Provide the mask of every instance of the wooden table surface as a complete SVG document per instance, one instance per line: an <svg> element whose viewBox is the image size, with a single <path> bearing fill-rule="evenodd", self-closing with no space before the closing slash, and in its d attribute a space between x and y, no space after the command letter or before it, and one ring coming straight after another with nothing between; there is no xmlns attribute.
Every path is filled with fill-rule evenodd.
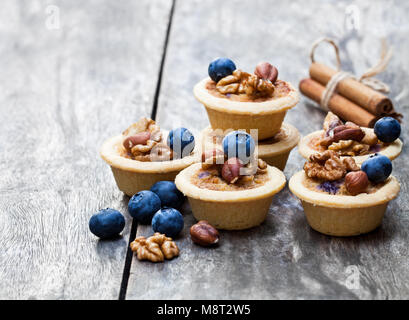
<svg viewBox="0 0 409 320"><path fill-rule="evenodd" d="M407 87L409 80L409 3L401 1L279 1L191 0L55 1L2 1L0 13L0 121L0 299L287 299L409 299L409 240L408 151L405 145L402 155L393 162L395 175L401 182L400 196L390 204L382 226L370 234L353 238L338 238L321 235L308 227L300 204L287 187L274 198L267 221L259 227L239 232L221 232L221 245L210 250L191 244L187 231L194 222L188 203L184 204L185 229L177 241L182 253L179 258L160 264L138 261L127 248L135 234L151 235L150 226L137 226L127 214L127 198L118 190L109 168L99 157L98 149L105 139L118 133L143 116L153 116L165 130L184 125L196 133L209 124L204 108L192 96L193 85L207 75L207 64L217 56L231 57L241 69L251 71L259 61L268 60L278 67L281 78L296 84L308 75L309 51L313 41L324 35L334 38L340 45L343 68L359 75L378 60L380 47L379 37L385 36L394 48L394 56L386 72L378 77L392 86L390 96L398 110L408 119L409 93ZM100 241L88 231L88 220L93 213L108 206L124 213L127 223L122 236L114 240ZM295 125L303 135L320 128L324 114L303 97L299 104L287 114L285 121ZM287 179L302 167L303 159L294 149L285 170ZM317 51L317 59L334 64L331 47L324 46ZM403 124L402 140L408 140L408 131Z"/></svg>

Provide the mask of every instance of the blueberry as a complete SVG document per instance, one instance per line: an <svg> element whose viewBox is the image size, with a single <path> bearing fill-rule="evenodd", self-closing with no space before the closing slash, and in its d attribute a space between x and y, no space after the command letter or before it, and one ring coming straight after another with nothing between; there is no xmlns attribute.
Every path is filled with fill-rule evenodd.
<svg viewBox="0 0 409 320"><path fill-rule="evenodd" d="M99 238L104 239L111 238L118 235L123 229L125 225L125 220L123 215L118 211L113 209L107 208L100 211L92 216L89 221L89 227L91 232Z"/></svg>
<svg viewBox="0 0 409 320"><path fill-rule="evenodd" d="M153 216L161 207L161 201L157 194L153 192L148 190L143 190L132 196L128 204L128 210L131 216L137 220L138 222L147 224L151 222Z"/></svg>
<svg viewBox="0 0 409 320"><path fill-rule="evenodd" d="M188 155L193 151L195 144L194 136L188 129L184 128L178 128L169 132L167 140L167 144L176 154L178 158L182 158Z"/></svg>
<svg viewBox="0 0 409 320"><path fill-rule="evenodd" d="M179 208L183 204L184 200L184 196L176 187L175 183L171 181L159 181L152 186L150 190L159 196L162 206L165 207Z"/></svg>
<svg viewBox="0 0 409 320"><path fill-rule="evenodd" d="M248 133L241 131L233 131L225 136L222 142L223 148L225 155L229 158L235 157L240 159L244 164L248 163L255 150L255 143L253 138Z"/></svg>
<svg viewBox="0 0 409 320"><path fill-rule="evenodd" d="M183 217L179 211L173 208L164 207L155 214L152 220L152 228L154 232L158 232L172 238L176 237L180 232L183 229L184 223Z"/></svg>
<svg viewBox="0 0 409 320"><path fill-rule="evenodd" d="M216 59L210 63L208 69L208 73L210 77L213 81L217 82L223 78L232 74L236 69L236 67L233 61L227 58L220 58Z"/></svg>
<svg viewBox="0 0 409 320"><path fill-rule="evenodd" d="M369 180L374 183L379 183L384 181L388 178L392 171L392 164L389 158L383 155L374 154L370 157L362 163L361 170L367 174Z"/></svg>
<svg viewBox="0 0 409 320"><path fill-rule="evenodd" d="M386 143L390 143L394 141L398 138L399 138L401 131L401 126L399 122L395 119L391 117L383 117L376 122L374 127L374 131L379 140Z"/></svg>

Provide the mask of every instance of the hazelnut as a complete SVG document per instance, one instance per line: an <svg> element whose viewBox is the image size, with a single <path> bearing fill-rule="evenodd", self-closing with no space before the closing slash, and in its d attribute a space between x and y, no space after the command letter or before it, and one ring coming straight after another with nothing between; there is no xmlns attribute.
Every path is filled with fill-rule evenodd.
<svg viewBox="0 0 409 320"><path fill-rule="evenodd" d="M349 172L345 177L345 185L348 192L352 195L356 195L361 193L365 191L369 184L369 181L367 175L364 171L355 171L353 172Z"/></svg>
<svg viewBox="0 0 409 320"><path fill-rule="evenodd" d="M192 241L197 244L203 246L210 246L218 243L219 239L219 234L216 228L215 228L206 221L205 220L201 220L190 228L190 233Z"/></svg>
<svg viewBox="0 0 409 320"><path fill-rule="evenodd" d="M224 164L222 168L221 173L222 177L229 183L234 183L239 179L240 175L240 170L243 166L243 164L241 160L237 158L229 158Z"/></svg>
<svg viewBox="0 0 409 320"><path fill-rule="evenodd" d="M278 75L278 70L274 66L267 62L262 62L257 65L255 69L254 74L260 78L265 80L269 80L274 84L277 79Z"/></svg>
<svg viewBox="0 0 409 320"><path fill-rule="evenodd" d="M129 152L130 152L132 148L136 145L146 145L148 140L150 139L150 132L146 132L141 132L135 135L127 137L123 142L123 145L125 149Z"/></svg>

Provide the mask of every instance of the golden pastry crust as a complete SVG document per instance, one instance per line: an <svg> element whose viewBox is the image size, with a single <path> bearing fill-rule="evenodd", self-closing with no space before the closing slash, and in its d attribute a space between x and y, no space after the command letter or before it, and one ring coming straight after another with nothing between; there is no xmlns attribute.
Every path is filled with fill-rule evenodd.
<svg viewBox="0 0 409 320"><path fill-rule="evenodd" d="M155 173L164 173L181 170L195 162L199 161L199 154L198 149L200 149L199 143L197 143L192 155L179 159L169 161L155 162L145 162L131 159L122 156L124 147L122 146L123 138L121 134L105 141L100 150L101 157L111 166L115 168L132 172Z"/></svg>
<svg viewBox="0 0 409 320"><path fill-rule="evenodd" d="M177 188L187 196L203 200L209 201L236 202L254 200L270 196L280 191L285 186L286 180L284 174L278 169L274 167L268 166L267 171L268 177L266 182L259 187L255 188L236 191L218 191L201 188L192 183L191 179L201 168L201 163L196 163L185 169L177 175L175 181Z"/></svg>
<svg viewBox="0 0 409 320"><path fill-rule="evenodd" d="M244 114L257 115L281 112L285 111L295 106L299 100L299 92L289 83L287 83L290 89L287 95L279 98L256 102L247 101L243 102L230 100L224 97L218 97L210 93L207 88L207 84L210 80L210 78L206 78L196 84L193 91L196 98L202 103L208 107L221 112L232 112L238 114Z"/></svg>
<svg viewBox="0 0 409 320"><path fill-rule="evenodd" d="M337 208L362 208L380 205L388 202L396 197L400 190L400 185L396 177L390 176L382 186L375 192L369 194L365 193L362 193L355 196L326 194L312 190L306 187L305 180L309 179L303 170L292 176L289 182L289 187L292 193L302 200L309 203L321 206Z"/></svg>
<svg viewBox="0 0 409 320"><path fill-rule="evenodd" d="M317 139L323 136L324 130L318 130L303 137L300 141L298 145L298 149L300 153L303 157L307 159L313 154L322 151L313 149L310 145L312 140ZM377 153L387 156L388 158L392 160L398 157L402 150L403 143L399 138L392 143L388 145ZM369 159L370 154L366 155L358 156L353 157L357 164L362 164L368 157ZM367 131L374 131L370 128L362 128L362 130Z"/></svg>
<svg viewBox="0 0 409 320"><path fill-rule="evenodd" d="M195 164L181 171L175 179L176 187L187 196L194 216L198 221L203 220L207 221L216 228L230 230L242 230L257 226L263 222L268 214L273 196L283 188L286 182L284 174L278 169L274 167L267 166L267 172L269 180L261 186L256 188L237 191L217 191L199 188L190 181L192 176L200 170L202 164Z"/></svg>

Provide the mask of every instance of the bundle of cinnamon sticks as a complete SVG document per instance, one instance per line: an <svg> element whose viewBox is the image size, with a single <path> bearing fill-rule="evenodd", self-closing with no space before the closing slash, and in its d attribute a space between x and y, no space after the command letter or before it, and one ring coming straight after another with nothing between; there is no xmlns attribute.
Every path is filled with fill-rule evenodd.
<svg viewBox="0 0 409 320"><path fill-rule="evenodd" d="M328 104L328 109L346 121L351 121L360 126L367 127L373 127L376 121L383 116L391 116L400 121L402 115L396 112L390 99L384 95L372 89L353 78L346 78L339 83L336 90ZM320 104L320 101L326 85L337 71L321 63L313 62L309 70L310 78L301 80L299 86L301 93Z"/></svg>

